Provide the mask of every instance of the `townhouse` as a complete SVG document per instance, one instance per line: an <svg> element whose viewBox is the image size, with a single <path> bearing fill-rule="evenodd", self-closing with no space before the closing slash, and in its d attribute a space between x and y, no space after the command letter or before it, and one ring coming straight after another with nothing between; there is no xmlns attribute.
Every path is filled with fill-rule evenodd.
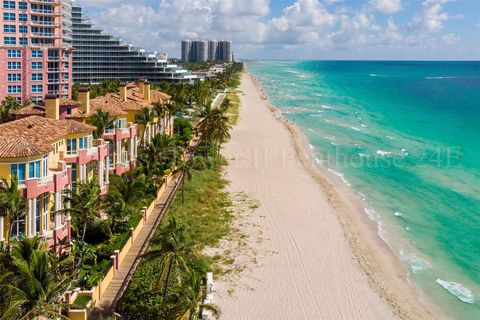
<svg viewBox="0 0 480 320"><path fill-rule="evenodd" d="M5 217L0 217L0 240L3 240L11 223L13 224L12 236L42 236L50 246L58 244L62 240L70 241L70 218L57 212L64 208L62 193L67 188L75 190L77 183L89 181L95 177L100 185L102 193L107 192L108 178L108 143L102 139L93 140L93 132L96 128L90 125L70 119L61 119L61 111L59 95L46 95L43 110L31 108L37 112L43 112L44 116L32 115L0 125L0 176L10 180L14 174L18 179L19 184L27 203L27 212L24 217L14 221L10 221Z"/></svg>

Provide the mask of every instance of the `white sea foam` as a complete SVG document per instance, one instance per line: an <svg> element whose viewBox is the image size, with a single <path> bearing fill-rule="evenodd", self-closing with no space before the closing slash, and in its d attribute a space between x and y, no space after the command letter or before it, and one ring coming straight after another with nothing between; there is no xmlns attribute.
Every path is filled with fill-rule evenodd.
<svg viewBox="0 0 480 320"><path fill-rule="evenodd" d="M334 107L322 104L321 107L325 109L334 109Z"/></svg>
<svg viewBox="0 0 480 320"><path fill-rule="evenodd" d="M382 156L387 156L392 154L392 152L385 151L381 150L377 150L376 153L378 155L384 157Z"/></svg>
<svg viewBox="0 0 480 320"><path fill-rule="evenodd" d="M405 229L406 231L410 231L410 227L408 226L406 226Z"/></svg>
<svg viewBox="0 0 480 320"><path fill-rule="evenodd" d="M353 126L349 126L350 128L358 132L360 132L362 131L358 128Z"/></svg>
<svg viewBox="0 0 480 320"><path fill-rule="evenodd" d="M317 164L321 164L322 163L320 159L316 158L315 159L315 160Z"/></svg>
<svg viewBox="0 0 480 320"><path fill-rule="evenodd" d="M315 147L311 144L309 144L309 148L313 150L314 148Z"/></svg>
<svg viewBox="0 0 480 320"><path fill-rule="evenodd" d="M369 156L367 154L363 153L358 153L359 156L363 158Z"/></svg>
<svg viewBox="0 0 480 320"><path fill-rule="evenodd" d="M393 214L397 217L403 217L403 214L400 212L396 212Z"/></svg>
<svg viewBox="0 0 480 320"><path fill-rule="evenodd" d="M443 287L445 289L450 293L455 296L461 301L466 303L473 304L475 303L476 299L472 292L461 284L456 282L451 282L437 278L436 283Z"/></svg>
<svg viewBox="0 0 480 320"><path fill-rule="evenodd" d="M429 262L419 257L412 253L408 253L403 250L400 250L400 259L403 261L407 262L411 269L413 273L418 273L425 270L429 269L433 266Z"/></svg>
<svg viewBox="0 0 480 320"><path fill-rule="evenodd" d="M378 215L374 209L368 208L364 208L365 213L366 213L370 220L371 220L377 223L377 226L378 234L381 238L383 240L387 243L388 243L387 238L387 233L384 227L384 225L380 220L380 215Z"/></svg>
<svg viewBox="0 0 480 320"><path fill-rule="evenodd" d="M331 122L331 120L327 119L324 120L327 122Z"/></svg>
<svg viewBox="0 0 480 320"><path fill-rule="evenodd" d="M394 138L392 136L386 135L386 138L390 140L394 140Z"/></svg>
<svg viewBox="0 0 480 320"><path fill-rule="evenodd" d="M314 115L309 115L312 117L324 117L320 114L312 114Z"/></svg>
<svg viewBox="0 0 480 320"><path fill-rule="evenodd" d="M365 202L366 198L366 195L361 192L359 192L357 193L361 196L362 200L364 200Z"/></svg>
<svg viewBox="0 0 480 320"><path fill-rule="evenodd" d="M328 169L328 171L339 177L340 177L341 180L348 186L352 185L345 179L344 174L336 171L332 169Z"/></svg>
<svg viewBox="0 0 480 320"><path fill-rule="evenodd" d="M359 126L366 128L367 126L368 125L362 124Z"/></svg>
<svg viewBox="0 0 480 320"><path fill-rule="evenodd" d="M431 77L425 77L425 79L437 79L435 80L442 79L455 79L460 77L454 76L433 76Z"/></svg>
<svg viewBox="0 0 480 320"><path fill-rule="evenodd" d="M335 136L331 135L323 137L328 140L335 141L336 140Z"/></svg>
<svg viewBox="0 0 480 320"><path fill-rule="evenodd" d="M392 77L388 75L375 74L371 73L373 74L369 74L369 76L374 77Z"/></svg>

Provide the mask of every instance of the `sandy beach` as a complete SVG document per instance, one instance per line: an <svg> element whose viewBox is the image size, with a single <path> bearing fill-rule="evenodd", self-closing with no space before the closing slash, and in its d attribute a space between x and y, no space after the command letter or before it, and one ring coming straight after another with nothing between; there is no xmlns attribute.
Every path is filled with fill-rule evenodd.
<svg viewBox="0 0 480 320"><path fill-rule="evenodd" d="M222 310L222 319L435 319L440 317L428 303L409 286L406 271L383 241L378 237L375 226L362 211L363 207L358 200L338 178L325 172L312 161L302 135L297 130L276 115L251 75L244 72L239 94L241 102L239 123L233 128L231 140L222 151L229 162L225 175L230 182L230 191L234 194L244 193L259 203L258 207L238 219L235 226L246 234L245 249L235 254L233 263L240 271L215 279L214 290L214 301Z"/></svg>

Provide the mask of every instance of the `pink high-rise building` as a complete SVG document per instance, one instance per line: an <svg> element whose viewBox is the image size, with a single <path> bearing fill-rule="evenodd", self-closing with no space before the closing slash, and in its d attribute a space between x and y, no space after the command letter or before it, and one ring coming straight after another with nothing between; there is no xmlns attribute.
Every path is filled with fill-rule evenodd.
<svg viewBox="0 0 480 320"><path fill-rule="evenodd" d="M71 8L71 0L1 0L0 5L0 18L2 22L0 32L0 102L7 96L13 96L23 103L29 100L36 102L42 100L45 95L49 93L58 94L62 97L69 97L71 93L72 81L72 48L70 44Z"/></svg>

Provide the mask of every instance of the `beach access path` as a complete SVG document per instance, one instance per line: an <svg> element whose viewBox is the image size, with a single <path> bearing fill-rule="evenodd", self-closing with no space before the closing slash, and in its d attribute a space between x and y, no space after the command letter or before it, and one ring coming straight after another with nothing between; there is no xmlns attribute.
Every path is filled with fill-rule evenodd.
<svg viewBox="0 0 480 320"><path fill-rule="evenodd" d="M226 172L226 179L230 181L229 191L233 193L243 192L250 195L259 201L260 205L244 224L251 226L244 229L248 236L247 245L251 254L255 256L256 264L246 264L244 271L214 279L214 303L220 307L223 320L260 319L264 320L297 319L397 319L391 307L369 284L369 279L357 261L337 215L324 191L299 161L288 129L280 121L276 120L261 92L249 74L244 72L238 94L241 102L239 123L233 128L231 141L225 146L223 153L229 162ZM245 259L239 257L234 263L243 263ZM259 231L263 240L259 241Z"/></svg>

